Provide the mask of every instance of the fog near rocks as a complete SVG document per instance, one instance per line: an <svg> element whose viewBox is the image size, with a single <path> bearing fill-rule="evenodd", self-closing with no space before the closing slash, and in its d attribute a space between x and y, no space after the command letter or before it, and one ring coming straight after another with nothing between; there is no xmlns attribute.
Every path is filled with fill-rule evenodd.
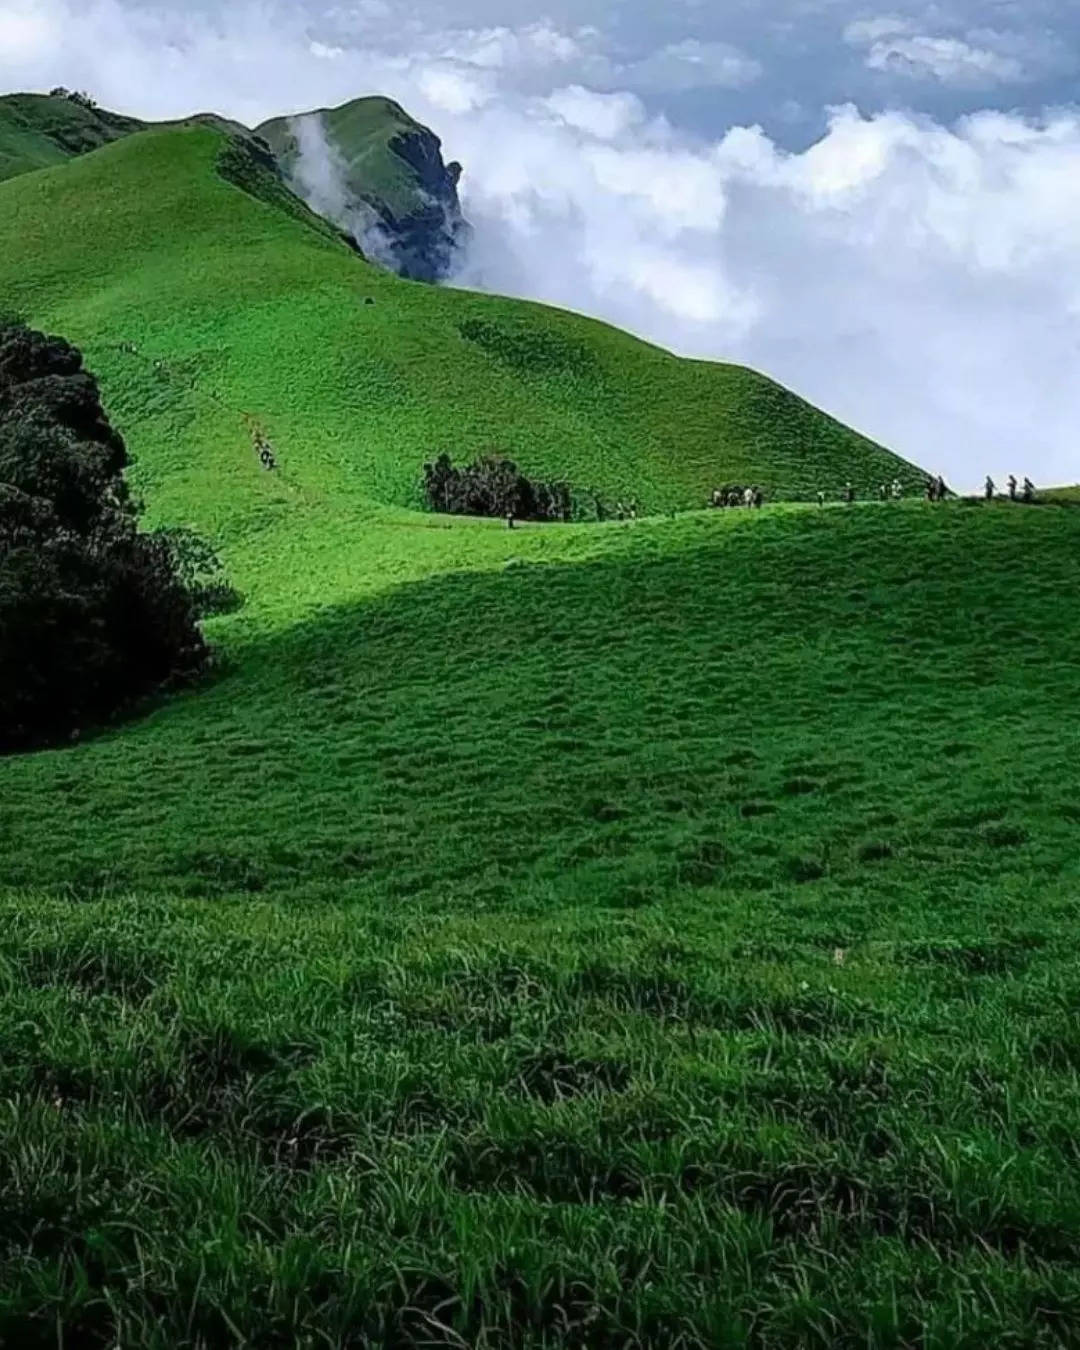
<svg viewBox="0 0 1080 1350"><path fill-rule="evenodd" d="M297 158L290 175L292 189L318 214L329 220L352 237L368 259L391 268L394 262L391 242L373 209L351 197L348 187L346 165L328 139L323 118L318 113L291 117L288 124L297 146Z"/></svg>

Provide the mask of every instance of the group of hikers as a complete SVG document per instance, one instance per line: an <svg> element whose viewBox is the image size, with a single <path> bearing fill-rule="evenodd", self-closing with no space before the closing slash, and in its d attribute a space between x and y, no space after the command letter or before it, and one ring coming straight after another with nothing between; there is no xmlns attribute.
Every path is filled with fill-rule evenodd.
<svg viewBox="0 0 1080 1350"><path fill-rule="evenodd" d="M270 471L276 469L277 465L271 444L262 429L256 428L253 432L254 447L258 456L263 469Z"/></svg>
<svg viewBox="0 0 1080 1350"><path fill-rule="evenodd" d="M759 486L748 487L742 489L734 488L726 490L719 488L715 489L711 495L711 506L716 509L731 508L740 508L753 509L760 508L764 502L764 494Z"/></svg>
<svg viewBox="0 0 1080 1350"><path fill-rule="evenodd" d="M1029 477L1025 476L1021 487L1015 475L1010 474L1007 480L1007 494L1010 501L1020 500L1029 504L1034 501L1035 487ZM994 501L997 495L996 486L991 476L987 475L984 488L984 496L986 501Z"/></svg>

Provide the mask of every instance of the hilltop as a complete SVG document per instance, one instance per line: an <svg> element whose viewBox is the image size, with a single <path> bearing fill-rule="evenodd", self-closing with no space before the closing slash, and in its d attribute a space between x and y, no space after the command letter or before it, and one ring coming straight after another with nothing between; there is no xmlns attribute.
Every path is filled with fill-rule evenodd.
<svg viewBox="0 0 1080 1350"><path fill-rule="evenodd" d="M375 97L354 100L342 106L268 121L255 130L272 148L297 191L312 203L328 190L337 224L350 226L362 247L385 259L395 272L408 278L433 282L448 276L468 233L457 192L463 166L444 163L438 138L391 99ZM306 135L314 165L303 164L298 138Z"/></svg>
<svg viewBox="0 0 1080 1350"><path fill-rule="evenodd" d="M41 168L61 163L144 128L144 124L137 120L104 111L67 97L26 94L0 95L0 181Z"/></svg>

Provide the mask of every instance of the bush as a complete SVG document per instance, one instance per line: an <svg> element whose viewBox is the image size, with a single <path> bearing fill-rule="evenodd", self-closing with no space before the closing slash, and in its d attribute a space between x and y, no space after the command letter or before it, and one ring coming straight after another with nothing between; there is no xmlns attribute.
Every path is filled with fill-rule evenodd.
<svg viewBox="0 0 1080 1350"><path fill-rule="evenodd" d="M165 537L138 533L136 511L122 476L127 460L124 442L105 417L95 379L83 370L81 353L67 343L17 325L0 328L0 750L20 749L70 737L89 724L105 720L135 700L170 682L191 678L204 668L209 654L197 627L194 599L178 573L175 553Z"/></svg>
<svg viewBox="0 0 1080 1350"><path fill-rule="evenodd" d="M192 530L183 528L172 528L156 532L156 537L164 543L171 555L173 570L190 595L198 619L234 612L244 604L243 598L227 580L220 558L211 544Z"/></svg>
<svg viewBox="0 0 1080 1350"><path fill-rule="evenodd" d="M446 453L424 466L424 495L429 508L437 512L460 515L498 517L514 516L518 520L569 521L573 514L573 496L569 483L533 481L521 473L514 461L496 454L487 455L464 467L455 467Z"/></svg>

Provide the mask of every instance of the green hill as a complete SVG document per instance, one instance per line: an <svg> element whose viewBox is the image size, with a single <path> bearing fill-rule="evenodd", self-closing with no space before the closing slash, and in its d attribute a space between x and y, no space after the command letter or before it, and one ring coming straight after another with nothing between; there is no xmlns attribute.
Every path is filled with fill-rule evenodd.
<svg viewBox="0 0 1080 1350"><path fill-rule="evenodd" d="M444 164L439 139L388 98L372 97L290 118L274 119L259 126L256 132L270 144L288 175L299 178L297 186L303 195L303 174L297 175L299 154L298 121L317 122L317 135L325 144L325 158L334 157L334 178L340 177L339 225L351 221L357 235L375 236L375 248L380 252L379 234L395 272L414 280L436 281L448 274L466 231L457 191L462 166Z"/></svg>
<svg viewBox="0 0 1080 1350"><path fill-rule="evenodd" d="M1080 513L1066 505L893 503L659 515L699 503L716 480L758 478L776 499L920 474L751 371L679 360L599 324L536 306L410 284L364 264L220 133L200 128L143 134L0 187L0 304L80 342L130 443L151 521L194 525L218 543L247 606L207 625L222 658L214 681L78 745L0 762L0 1341L21 1346L399 1345L610 1348L1054 1346L1080 1341L1077 975L1078 673ZM496 443L533 471L616 496L636 493L655 519L508 530L408 511L421 458L438 448L466 457ZM244 415L271 431L281 471L259 470Z"/></svg>
<svg viewBox="0 0 1080 1350"><path fill-rule="evenodd" d="M756 373L735 367L684 361L596 322L522 302L408 284L358 260L348 249L267 202L243 193L218 170L226 141L211 130L194 128L136 135L54 171L24 176L0 188L0 304L64 333L85 347L121 429L138 429L139 481L160 517L180 514L214 529L285 526L294 538L309 515L350 514L366 503L414 504L422 462L441 449L465 459L492 447L513 454L527 471L614 499L635 494L648 512L702 504L717 480L759 480L769 497L807 497L851 478L866 488L897 473L913 488L920 473ZM263 422L276 446L283 473L268 480L252 455L245 414ZM79 218L82 231L55 231L53 221Z"/></svg>
<svg viewBox="0 0 1080 1350"><path fill-rule="evenodd" d="M336 221L376 249L378 260L399 274L432 282L448 273L453 257L466 232L457 194L461 165L444 165L438 139L390 100L368 97L334 110L304 115L307 120L318 119L341 162L342 198L335 206ZM247 141L256 155L265 139L279 158L283 174L292 174L296 167L295 119L285 118L266 123L255 135L242 125L212 113L196 114L177 122L152 124L101 109L80 96L60 92L50 95L20 94L0 96L0 181L63 162L140 131L195 125L207 126Z"/></svg>
<svg viewBox="0 0 1080 1350"><path fill-rule="evenodd" d="M26 94L0 96L0 181L41 168L52 166L91 151L142 128L144 124L136 120L84 105L67 97Z"/></svg>

